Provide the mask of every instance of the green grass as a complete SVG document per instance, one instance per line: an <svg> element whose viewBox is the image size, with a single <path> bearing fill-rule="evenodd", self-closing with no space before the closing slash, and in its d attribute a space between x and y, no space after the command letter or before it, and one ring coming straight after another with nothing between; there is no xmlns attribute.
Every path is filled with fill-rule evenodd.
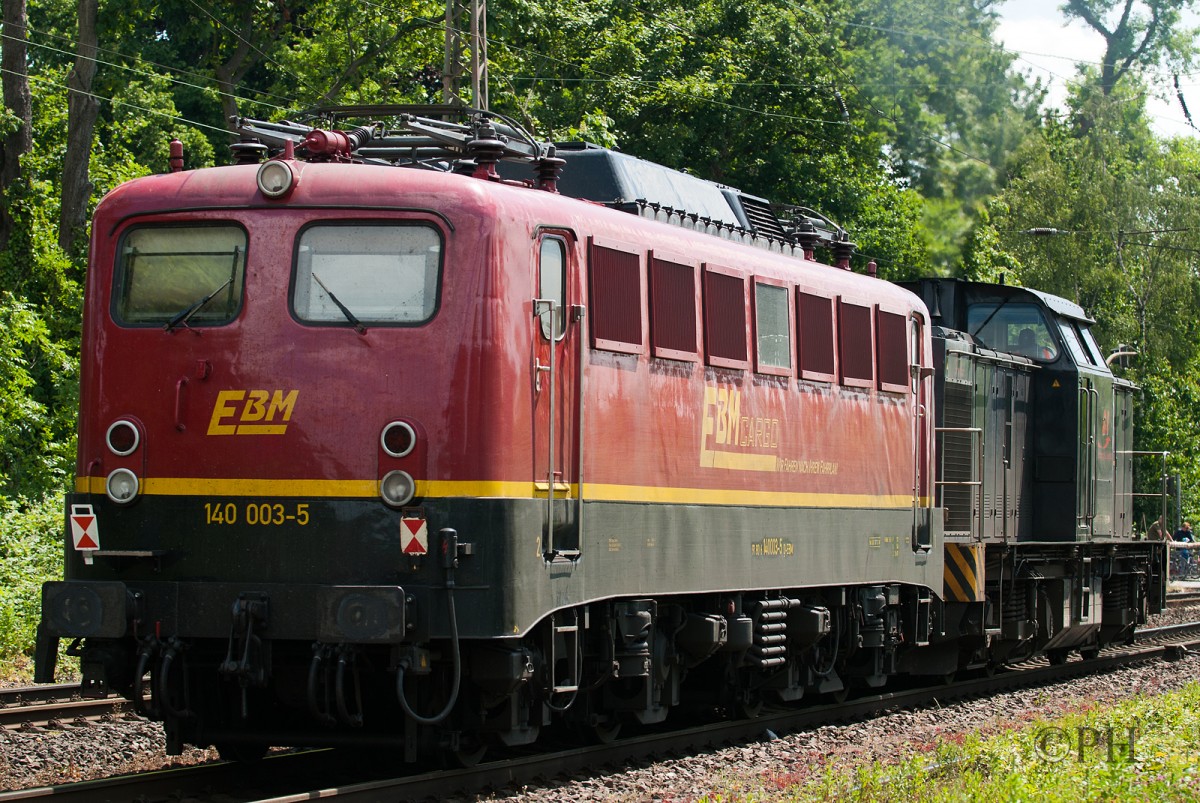
<svg viewBox="0 0 1200 803"><path fill-rule="evenodd" d="M730 787L701 798L705 803L823 801L904 801L908 803L936 803L1020 801L1191 801L1200 799L1200 684L1193 682L1180 691L1134 698L1104 707L1090 706L1062 718L1003 724L989 731L947 735L937 743L914 743L912 753L894 762L847 766L845 761L826 764L824 756L817 756L815 765L797 764L784 772L772 771L753 782L731 782Z"/></svg>

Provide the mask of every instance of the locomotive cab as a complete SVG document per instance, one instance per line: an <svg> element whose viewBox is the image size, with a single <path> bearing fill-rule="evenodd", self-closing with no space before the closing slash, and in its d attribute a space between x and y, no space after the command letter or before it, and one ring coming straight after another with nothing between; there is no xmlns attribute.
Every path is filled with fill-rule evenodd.
<svg viewBox="0 0 1200 803"><path fill-rule="evenodd" d="M1031 469L1027 489L1032 498L1026 503L1017 503L1025 483L1014 485L1009 504L983 511L989 517L1005 506L1010 517L1020 519L1008 531L1027 541L1130 539L1133 534L1131 483L1132 463L1132 384L1113 376L1090 329L1094 322L1078 305L1058 297L1026 288L942 280L926 280L909 286L920 293L931 309L934 324L963 334L974 348L1028 361L1029 390L1023 399L1014 399L1014 408L1023 408L1016 444L1006 434L1004 448L1019 447Z"/></svg>

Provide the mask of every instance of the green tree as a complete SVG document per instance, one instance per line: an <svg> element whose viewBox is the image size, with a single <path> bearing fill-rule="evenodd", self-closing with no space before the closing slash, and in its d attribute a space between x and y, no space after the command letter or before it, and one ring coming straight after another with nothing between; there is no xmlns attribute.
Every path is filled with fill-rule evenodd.
<svg viewBox="0 0 1200 803"><path fill-rule="evenodd" d="M27 45L27 5L25 0L3 0L3 43L0 47L0 85L3 89L4 113L0 121L0 196L6 196L10 192L19 192L24 178L21 165L21 158L32 149L32 98L29 83ZM9 208L11 202L8 197L0 197L4 202L0 204L0 251L7 249L15 224Z"/></svg>
<svg viewBox="0 0 1200 803"><path fill-rule="evenodd" d="M1138 68L1152 66L1168 61L1180 69L1189 66L1195 50L1195 32L1181 28L1183 13L1194 6L1194 0L1068 0L1061 9L1067 17L1081 20L1101 36L1105 43L1105 52L1098 72L1096 85L1105 96L1110 95L1125 75Z"/></svg>
<svg viewBox="0 0 1200 803"><path fill-rule="evenodd" d="M0 497L14 497L21 494L39 496L47 490L64 488L70 465L75 398L73 391L76 363L60 344L51 337L49 326L30 305L15 298L9 293L0 293Z"/></svg>
<svg viewBox="0 0 1200 803"><path fill-rule="evenodd" d="M993 275L1003 268L1018 282L1075 300L1097 318L1096 336L1106 350L1129 344L1140 354L1125 373L1142 386L1140 410L1135 419L1135 442L1143 449L1171 451L1171 468L1181 474L1185 499L1200 500L1200 468L1193 453L1200 430L1200 390L1195 377L1200 364L1200 325L1194 312L1200 299L1200 281L1194 267L1200 248L1200 145L1193 139L1162 140L1152 133L1140 99L1141 88L1128 78L1107 95L1086 84L1071 96L1069 112L1063 119L1051 119L1017 151L1009 167L1012 177L1004 191L990 205L991 216L975 235L968 265L977 275Z"/></svg>

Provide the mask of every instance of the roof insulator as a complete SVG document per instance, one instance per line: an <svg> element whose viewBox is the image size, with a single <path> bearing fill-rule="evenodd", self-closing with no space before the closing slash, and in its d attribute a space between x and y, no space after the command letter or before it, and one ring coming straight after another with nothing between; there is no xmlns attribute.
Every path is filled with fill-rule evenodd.
<svg viewBox="0 0 1200 803"><path fill-rule="evenodd" d="M550 146L547 155L537 160L537 188L555 194L559 193L557 183L562 174L566 164L565 160L556 156L554 146Z"/></svg>
<svg viewBox="0 0 1200 803"><path fill-rule="evenodd" d="M239 142L231 145L230 149L233 153L237 164L258 164L269 154L269 147L254 138L244 138Z"/></svg>
<svg viewBox="0 0 1200 803"><path fill-rule="evenodd" d="M855 244L847 240L838 240L831 245L837 268L849 271L851 270L850 260L856 248Z"/></svg>
<svg viewBox="0 0 1200 803"><path fill-rule="evenodd" d="M496 130L489 121L485 120L476 128L476 137L467 143L467 153L477 164L472 176L488 180L499 180L495 165L502 157L505 151L505 143L497 138Z"/></svg>

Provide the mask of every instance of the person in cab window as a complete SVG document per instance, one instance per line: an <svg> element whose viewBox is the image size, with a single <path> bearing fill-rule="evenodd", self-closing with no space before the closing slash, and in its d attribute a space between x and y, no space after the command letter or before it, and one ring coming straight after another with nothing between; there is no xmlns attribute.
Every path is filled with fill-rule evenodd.
<svg viewBox="0 0 1200 803"><path fill-rule="evenodd" d="M1018 337L1018 353L1029 358L1035 358L1037 356L1037 345L1035 333L1033 329L1027 327L1020 330Z"/></svg>

